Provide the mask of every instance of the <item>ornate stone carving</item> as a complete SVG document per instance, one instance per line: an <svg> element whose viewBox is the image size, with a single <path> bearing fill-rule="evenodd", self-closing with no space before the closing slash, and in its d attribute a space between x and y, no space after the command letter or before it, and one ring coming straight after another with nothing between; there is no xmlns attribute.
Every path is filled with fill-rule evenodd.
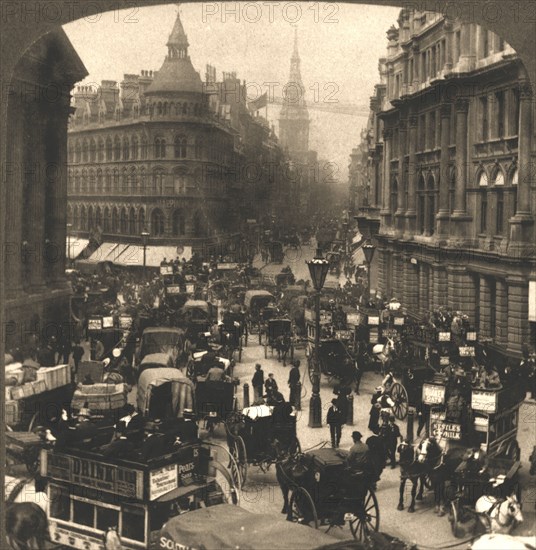
<svg viewBox="0 0 536 550"><path fill-rule="evenodd" d="M445 103L440 106L440 117L443 118L450 118L451 114L451 104L449 103Z"/></svg>
<svg viewBox="0 0 536 550"><path fill-rule="evenodd" d="M464 97L456 99L455 103L455 107L457 112L467 113L469 109L469 99Z"/></svg>

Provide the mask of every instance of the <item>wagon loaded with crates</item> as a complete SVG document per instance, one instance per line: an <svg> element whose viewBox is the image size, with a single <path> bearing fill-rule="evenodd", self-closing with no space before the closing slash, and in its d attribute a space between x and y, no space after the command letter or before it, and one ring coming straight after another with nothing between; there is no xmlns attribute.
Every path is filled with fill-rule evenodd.
<svg viewBox="0 0 536 550"><path fill-rule="evenodd" d="M70 369L69 365L60 365L52 367L42 367L35 369L31 367L24 368L19 362L6 366L6 382L12 383L16 381L16 385L5 385L5 393L6 453L9 461L25 464L29 472L33 475L37 471L39 463L39 452L44 442L41 436L33 432L42 426L48 426L54 418L58 417L63 408L69 411L74 388L71 379ZM28 368L35 373L30 376L25 372ZM36 378L30 381L24 381L29 378Z"/></svg>

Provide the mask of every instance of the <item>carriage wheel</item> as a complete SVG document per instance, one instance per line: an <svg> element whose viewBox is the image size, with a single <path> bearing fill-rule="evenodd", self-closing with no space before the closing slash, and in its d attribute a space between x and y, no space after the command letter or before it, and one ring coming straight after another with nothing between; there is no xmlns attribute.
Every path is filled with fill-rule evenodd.
<svg viewBox="0 0 536 550"><path fill-rule="evenodd" d="M463 534L460 528L460 516L459 503L457 499L452 501L450 505L449 520L451 524L451 528L454 538L462 538Z"/></svg>
<svg viewBox="0 0 536 550"><path fill-rule="evenodd" d="M380 522L380 512L377 498L374 491L369 488L365 494L362 507L361 506L354 519L350 520L350 529L354 538L359 541L364 541L369 533L373 531L378 531Z"/></svg>
<svg viewBox="0 0 536 550"><path fill-rule="evenodd" d="M393 412L395 417L399 420L403 420L407 417L408 409L408 395L406 390L402 384L395 382L392 387L390 394L391 398L394 402Z"/></svg>
<svg viewBox="0 0 536 550"><path fill-rule="evenodd" d="M28 429L28 432L33 432L33 430L37 427L38 413L39 412L35 412L30 421Z"/></svg>
<svg viewBox="0 0 536 550"><path fill-rule="evenodd" d="M290 508L290 518L292 522L308 525L317 529L319 525L317 513L315 505L308 491L300 487L298 487L292 491L291 499L289 504Z"/></svg>
<svg viewBox="0 0 536 550"><path fill-rule="evenodd" d="M248 468L246 448L243 440L241 436L236 436L231 449L231 453L236 463L231 462L231 476L236 485L240 484L242 487L245 483L247 478L247 472Z"/></svg>
<svg viewBox="0 0 536 550"><path fill-rule="evenodd" d="M296 436L289 447L289 452L291 455L295 455L301 453L301 445L298 438Z"/></svg>

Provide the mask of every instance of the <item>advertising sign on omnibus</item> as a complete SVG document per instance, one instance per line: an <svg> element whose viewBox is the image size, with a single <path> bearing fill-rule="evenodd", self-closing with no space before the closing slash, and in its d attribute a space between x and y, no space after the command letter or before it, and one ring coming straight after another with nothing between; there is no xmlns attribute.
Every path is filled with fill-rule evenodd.
<svg viewBox="0 0 536 550"><path fill-rule="evenodd" d="M424 404L428 405L432 405L443 404L445 399L445 386L425 383L424 382L422 390L422 399Z"/></svg>
<svg viewBox="0 0 536 550"><path fill-rule="evenodd" d="M149 479L149 496L150 500L154 500L163 495L177 488L178 484L178 464L172 464L150 472Z"/></svg>
<svg viewBox="0 0 536 550"><path fill-rule="evenodd" d="M498 392L494 391L478 390L473 390L471 398L471 408L474 410L484 412L490 414L497 412L497 402Z"/></svg>
<svg viewBox="0 0 536 550"><path fill-rule="evenodd" d="M438 341L443 342L450 342L451 337L451 333L449 332L439 332L438 335Z"/></svg>
<svg viewBox="0 0 536 550"><path fill-rule="evenodd" d="M472 346L461 346L460 345L459 350L460 357L474 357L475 355L475 348Z"/></svg>

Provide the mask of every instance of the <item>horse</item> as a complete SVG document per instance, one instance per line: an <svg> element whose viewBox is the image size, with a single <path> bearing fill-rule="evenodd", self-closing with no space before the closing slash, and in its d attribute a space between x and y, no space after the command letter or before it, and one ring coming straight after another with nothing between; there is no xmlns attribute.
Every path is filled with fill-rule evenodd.
<svg viewBox="0 0 536 550"><path fill-rule="evenodd" d="M536 444L533 448L532 452L529 459L531 466L530 464L530 469L529 471L530 475L536 475Z"/></svg>
<svg viewBox="0 0 536 550"><path fill-rule="evenodd" d="M480 497L475 504L475 511L479 520L488 533L509 534L516 525L523 522L523 515L521 511L521 506L515 494L513 494L503 499L487 495Z"/></svg>
<svg viewBox="0 0 536 550"><path fill-rule="evenodd" d="M291 347L291 338L289 334L284 334L279 336L275 339L274 346L277 352L278 356L278 361L283 361L283 366L286 366L286 359Z"/></svg>
<svg viewBox="0 0 536 550"><path fill-rule="evenodd" d="M435 513L441 517L445 515L445 503L446 501L445 490L447 482L453 478L456 468L462 463L466 450L463 448L454 449L450 451L444 452L439 445L435 437L428 437L421 442L417 450L417 461L423 464L426 463L431 465L428 474L434 493Z"/></svg>
<svg viewBox="0 0 536 550"><path fill-rule="evenodd" d="M120 537L117 531L117 526L113 526L115 527L110 527L104 532L103 537L104 550L122 550L123 548Z"/></svg>
<svg viewBox="0 0 536 550"><path fill-rule="evenodd" d="M6 532L6 538L10 548L14 550L43 550L49 537L47 513L43 509L43 508L34 502L12 502L6 504L5 512Z"/></svg>
<svg viewBox="0 0 536 550"><path fill-rule="evenodd" d="M404 509L404 494L406 482L409 480L412 484L411 495L411 503L408 509L409 514L415 512L415 500L422 500L426 474L426 463L417 461L417 451L415 446L404 440L398 447L400 471L399 503L396 509L400 511Z"/></svg>
<svg viewBox="0 0 536 550"><path fill-rule="evenodd" d="M281 513L286 515L286 520L291 521L292 511L289 502L289 494L291 490L300 485L300 481L311 471L309 462L311 461L304 453L297 453L293 455L287 455L284 459L276 461L276 477L283 496L283 505Z"/></svg>
<svg viewBox="0 0 536 550"><path fill-rule="evenodd" d="M390 365L394 358L398 357L398 343L392 338L387 337L385 344L378 344L374 345L372 351L374 361L379 361L381 364L381 374L384 375L386 371L386 366Z"/></svg>

